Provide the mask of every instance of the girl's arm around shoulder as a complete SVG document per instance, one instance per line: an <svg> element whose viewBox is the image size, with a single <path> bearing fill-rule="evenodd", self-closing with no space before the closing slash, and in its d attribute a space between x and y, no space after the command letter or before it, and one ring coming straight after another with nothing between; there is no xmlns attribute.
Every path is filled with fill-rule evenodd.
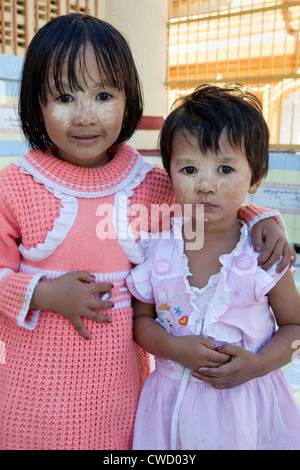
<svg viewBox="0 0 300 470"><path fill-rule="evenodd" d="M155 164L152 170L147 173L144 180L142 181L136 189L131 199L131 204L140 203L144 204L147 206L151 206L151 204L163 204L172 205L175 201L174 193L173 193L170 179L167 173L164 169L159 166Z"/></svg>
<svg viewBox="0 0 300 470"><path fill-rule="evenodd" d="M239 208L238 217L243 220L248 224L251 231L253 246L256 252L260 252L261 254L258 260L264 269L267 270L279 260L278 271L279 272L283 271L287 266L291 266L295 263L296 257L295 251L290 244L286 236L286 231L283 219L277 211L274 211L250 204Z"/></svg>
<svg viewBox="0 0 300 470"><path fill-rule="evenodd" d="M170 179L165 170L157 165L154 165L153 169L147 173L144 179L135 190L131 198L131 202L129 210L129 219L132 224L136 211L133 209L138 208L139 213L144 215L139 217L140 231L153 232L162 231L163 223L162 221L165 214L169 220L165 222L166 226L164 227L167 231L170 227L170 212L168 208L175 204L175 198L172 189Z"/></svg>
<svg viewBox="0 0 300 470"><path fill-rule="evenodd" d="M256 252L262 252L258 260L264 269L267 270L279 260L278 272L283 271L288 265L292 266L297 258L294 250L291 246L286 236L286 231L283 219L279 213L275 211L251 204L240 207L237 217L247 223L251 231L253 246Z"/></svg>
<svg viewBox="0 0 300 470"><path fill-rule="evenodd" d="M213 341L203 337L194 335L179 337L169 334L160 324L155 321L156 315L154 304L144 303L134 298L133 300L134 318L134 339L143 349L156 356L177 362L190 369L194 370L200 367L216 367L228 360L230 356L215 351L215 344Z"/></svg>

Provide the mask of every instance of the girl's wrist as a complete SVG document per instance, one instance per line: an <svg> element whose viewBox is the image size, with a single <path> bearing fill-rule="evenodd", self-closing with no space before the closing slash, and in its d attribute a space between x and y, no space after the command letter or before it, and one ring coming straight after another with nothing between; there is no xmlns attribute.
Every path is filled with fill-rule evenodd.
<svg viewBox="0 0 300 470"><path fill-rule="evenodd" d="M179 345L179 340L178 342L179 337L177 337L171 334L168 334L168 335L165 342L164 352L164 356L165 358L176 362L180 362L179 360L180 356Z"/></svg>
<svg viewBox="0 0 300 470"><path fill-rule="evenodd" d="M33 293L30 305L30 309L38 310L41 309L47 309L51 310L51 305L50 305L52 294L51 296L50 288L51 286L49 281L40 281L36 286Z"/></svg>
<svg viewBox="0 0 300 470"><path fill-rule="evenodd" d="M252 362L250 370L252 371L252 379L257 378L265 375L270 372L269 371L267 367L267 365L263 357L258 353L252 355Z"/></svg>

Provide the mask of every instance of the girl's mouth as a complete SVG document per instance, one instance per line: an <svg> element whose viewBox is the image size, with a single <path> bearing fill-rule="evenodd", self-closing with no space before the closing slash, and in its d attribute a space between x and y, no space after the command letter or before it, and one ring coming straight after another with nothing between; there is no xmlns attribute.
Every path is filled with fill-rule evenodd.
<svg viewBox="0 0 300 470"><path fill-rule="evenodd" d="M74 138L79 139L92 139L98 137L98 135L90 134L92 135L81 135L73 136Z"/></svg>
<svg viewBox="0 0 300 470"><path fill-rule="evenodd" d="M216 206L210 203L203 203L204 209L204 211L214 210L212 209L216 208Z"/></svg>
<svg viewBox="0 0 300 470"><path fill-rule="evenodd" d="M73 136L73 139L78 142L85 144L94 143L99 137L99 135L79 135L77 136Z"/></svg>

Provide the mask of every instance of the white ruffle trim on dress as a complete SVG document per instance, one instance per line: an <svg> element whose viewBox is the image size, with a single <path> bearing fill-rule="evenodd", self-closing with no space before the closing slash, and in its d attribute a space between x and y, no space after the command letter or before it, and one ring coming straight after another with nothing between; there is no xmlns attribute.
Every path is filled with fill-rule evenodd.
<svg viewBox="0 0 300 470"><path fill-rule="evenodd" d="M30 305L33 293L36 286L39 281L44 277L39 273L34 275L27 287L23 304L19 313L18 320L17 320L19 326L31 331L35 329L37 322L39 316L40 310L32 310L31 313L30 321L26 321L26 318L30 309Z"/></svg>
<svg viewBox="0 0 300 470"><path fill-rule="evenodd" d="M191 296L191 303L193 307L193 311L189 318L188 326L193 334L201 334L207 337L212 337L216 341L227 343L235 343L244 339L242 330L231 325L221 325L220 320L222 316L228 309L231 303L233 294L231 287L228 285L227 280L228 269L232 272L239 276L246 274L255 274L255 295L258 300L276 284L275 275L277 265L272 266L267 272L259 268L255 262L247 267L244 265L239 269L237 261L240 257L247 256L247 242L249 234L249 229L246 223L242 222L240 239L236 246L231 253L223 255L219 258L222 267L218 275L210 277L209 283L215 282L215 290L212 298L208 306L201 331L198 326L199 322L199 317L197 308L194 301L199 292L197 294L197 289L191 289L187 279L190 274L188 268L187 259L183 252L183 260L185 257L185 266L186 274L185 278L186 286L186 292L190 292ZM253 257L253 251L250 246L251 254Z"/></svg>
<svg viewBox="0 0 300 470"><path fill-rule="evenodd" d="M59 216L54 222L52 230L48 232L45 241L27 250L22 243L19 246L19 250L24 258L33 261L41 261L54 253L57 248L64 240L72 227L78 212L78 203L76 197L65 194L56 190L52 190L55 197L61 200L62 205Z"/></svg>
<svg viewBox="0 0 300 470"><path fill-rule="evenodd" d="M184 253L183 239L176 239L178 250L181 256L184 273L185 291L189 296L191 305L193 309L189 317L188 325L192 334L197 335L201 335L212 337L216 340L227 342L238 342L242 337L240 330L236 328L219 325L218 322L223 313L225 313L231 303L232 295L232 291L226 281L226 261L228 256L238 255L242 251L242 247L247 237L246 226L243 225L240 240L233 252L228 255L224 255L220 257L220 261L223 265L219 273L212 276L209 280L208 285L203 288L203 290L214 284L216 288L212 299L208 305L208 308L204 319L199 318L199 311L195 302L197 295L200 294L201 289L193 288L189 285L188 278L191 274L188 265L188 259Z"/></svg>
<svg viewBox="0 0 300 470"><path fill-rule="evenodd" d="M202 289L195 288L190 286L188 279L191 275L188 264L188 260L184 252L183 238L179 236L178 225L173 222L171 231L170 242L177 243L177 252L181 259L181 263L183 270L183 276L185 284L185 292L189 297L192 310L189 316L188 325L191 334L204 336L214 338L214 340L226 343L236 343L244 339L242 328L236 328L232 325L221 324L221 317L228 309L231 303L233 294L231 287L227 284L228 267L230 271L239 276L246 274L255 274L255 296L258 300L276 284L276 269L277 265L272 266L267 272L257 267L256 261L246 267L244 263L240 269L236 261L245 256L247 261L247 251L253 255L253 249L248 242L249 230L246 224L242 222L240 239L233 251L220 257L222 267L219 273L211 276L207 285ZM137 297L146 302L154 302L153 294L149 280L148 266L143 264L132 271L127 280L130 290L134 289ZM215 287L214 293L208 305L204 319L201 317L196 302L197 297L211 286ZM151 234L147 234L142 232L139 240L140 246L145 256L147 251L151 249Z"/></svg>
<svg viewBox="0 0 300 470"><path fill-rule="evenodd" d="M52 230L48 232L45 241L27 250L22 243L19 246L19 250L24 258L33 261L40 261L46 258L55 252L56 248L63 242L73 225L78 213L78 203L75 195L71 195L69 191L61 186L55 184L47 179L28 164L25 159L19 158L18 165L22 173L29 174L34 178L36 182L43 184L48 191L54 194L56 198L60 199L62 205L59 216L54 222ZM137 264L142 262L144 258L143 252L135 240L132 234L128 218L128 210L130 203L129 198L133 195L133 191L144 179L147 173L153 169L153 164L141 160L141 164L137 165L138 172L131 173L131 181L125 188L116 193L115 200L114 223L120 244L132 263ZM76 195L82 197L89 197L85 192L83 196L81 193ZM103 191L97 193L98 198L103 196ZM93 197L97 194L93 193Z"/></svg>
<svg viewBox="0 0 300 470"><path fill-rule="evenodd" d="M133 190L144 180L148 172L152 171L154 164L147 162L143 162L142 166L131 182L121 191L116 193L114 205L114 217L113 221L119 243L131 262L134 264L139 264L143 262L145 258L143 248L135 238L132 232L128 217L129 207L131 203L130 199L134 192Z"/></svg>

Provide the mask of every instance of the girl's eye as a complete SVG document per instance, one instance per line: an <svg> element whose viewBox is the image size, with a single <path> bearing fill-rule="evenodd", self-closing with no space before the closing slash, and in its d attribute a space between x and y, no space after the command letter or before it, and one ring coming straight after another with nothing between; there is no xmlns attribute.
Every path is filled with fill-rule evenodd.
<svg viewBox="0 0 300 470"><path fill-rule="evenodd" d="M227 166L222 166L218 168L218 172L225 174L228 174L232 172L233 171L231 167Z"/></svg>
<svg viewBox="0 0 300 470"><path fill-rule="evenodd" d="M109 93L101 92L103 93L99 93L97 96L97 99L102 101L106 101L110 99L111 95Z"/></svg>
<svg viewBox="0 0 300 470"><path fill-rule="evenodd" d="M192 174L196 172L198 170L193 166L190 166L183 168L183 172L187 174Z"/></svg>
<svg viewBox="0 0 300 470"><path fill-rule="evenodd" d="M57 98L58 100L59 101L60 101L64 103L68 103L68 102L72 101L72 96L70 95L61 95Z"/></svg>

